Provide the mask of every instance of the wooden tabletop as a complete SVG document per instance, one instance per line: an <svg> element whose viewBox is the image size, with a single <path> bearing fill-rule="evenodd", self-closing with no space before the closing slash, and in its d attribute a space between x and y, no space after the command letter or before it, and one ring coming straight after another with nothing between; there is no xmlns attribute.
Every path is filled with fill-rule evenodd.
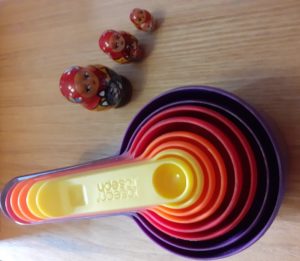
<svg viewBox="0 0 300 261"><path fill-rule="evenodd" d="M300 2L296 0L268 0L246 1L229 0L185 1L178 0L132 1L115 0L105 1L62 1L9 0L0 2L0 143L1 189L12 177L80 163L113 155L118 151L124 132L131 119L145 103L162 92L178 86L197 84L215 86L231 91L243 98L271 118L279 128L287 144L289 163L285 198L278 216L268 232L255 244L229 260L298 260L300 255L300 134ZM137 226L133 221L125 217L116 217L33 226L19 226L0 215L0 260L178 260L183 259L166 251L151 241ZM133 100L124 108L101 112L92 112L66 101L59 92L58 83L61 73L70 65L83 65L104 64L130 79L134 88ZM98 49L98 36L106 29L127 30L136 36L146 49L147 57L139 64L117 65ZM130 22L128 16L133 7L142 7L152 11L160 26L154 33L149 34L137 31Z"/></svg>

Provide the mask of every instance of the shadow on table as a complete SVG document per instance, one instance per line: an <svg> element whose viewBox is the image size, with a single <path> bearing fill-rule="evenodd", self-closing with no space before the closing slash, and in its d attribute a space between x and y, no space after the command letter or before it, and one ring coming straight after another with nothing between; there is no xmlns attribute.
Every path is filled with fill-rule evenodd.
<svg viewBox="0 0 300 261"><path fill-rule="evenodd" d="M2 215L1 214L0 223L0 241L12 238L14 238L22 236L27 236L35 234L42 230L42 226L27 226L15 224L14 222L7 219Z"/></svg>
<svg viewBox="0 0 300 261"><path fill-rule="evenodd" d="M300 213L300 206L298 202L300 198L300 178L299 174L300 170L300 164L298 163L300 156L300 141L299 137L300 133L300 77L275 77L273 78L267 78L254 82L234 91L239 96L243 98L247 101L266 117L282 145L283 153L287 160L286 183L286 192L284 198L283 206L279 214L286 218L295 216L296 212Z"/></svg>
<svg viewBox="0 0 300 261"><path fill-rule="evenodd" d="M119 74L127 78L131 84L132 88L132 90L131 101L129 101L129 103L132 101L136 100L141 93L143 92L145 84L145 76L147 73L147 67L143 65L142 61L139 63L134 63L122 65L117 65L112 68L115 71Z"/></svg>
<svg viewBox="0 0 300 261"><path fill-rule="evenodd" d="M139 41L143 49L144 53L144 57L142 61L141 62L145 61L151 54L154 49L157 36L158 33L161 27L164 22L165 16L165 11L161 9L162 10L158 9L152 12L152 14L154 18L154 25L155 23L154 30L151 32L145 32L138 30L136 30L135 36Z"/></svg>
<svg viewBox="0 0 300 261"><path fill-rule="evenodd" d="M0 239L0 243L9 240L14 239L13 244L16 246L27 246L31 247L38 246L46 246L53 249L59 249L65 252L79 253L83 252L94 253L98 253L101 249L101 245L94 242L91 242L83 236L86 230L91 230L91 227L95 227L95 224L90 224L91 222L87 220L81 220L79 221L51 224L24 226L18 225L8 221L4 221L1 216ZM74 239L78 237L81 240Z"/></svg>
<svg viewBox="0 0 300 261"><path fill-rule="evenodd" d="M126 77L131 83L133 88L131 100L133 101L137 99L139 95L143 92L145 84L145 76L148 75L148 60L155 47L157 35L164 21L165 14L165 10L156 10L152 13L155 20L155 30L149 33L137 30L135 31L134 35L138 40L142 48L144 53L143 58L140 62L134 62L130 64L116 65L113 69L117 72Z"/></svg>
<svg viewBox="0 0 300 261"><path fill-rule="evenodd" d="M147 60L155 47L155 38L156 40L155 32L149 33L141 32L137 31L134 36L138 39L139 43L143 50L143 59L138 62L133 62L129 64L118 64L112 69L128 79L132 86L132 91L131 102L137 99L139 95L143 92L145 84L145 77L148 72Z"/></svg>

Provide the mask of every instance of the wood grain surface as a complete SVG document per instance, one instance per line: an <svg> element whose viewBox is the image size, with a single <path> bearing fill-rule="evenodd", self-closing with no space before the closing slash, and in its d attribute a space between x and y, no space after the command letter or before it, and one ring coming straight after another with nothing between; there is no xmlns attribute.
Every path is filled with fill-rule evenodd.
<svg viewBox="0 0 300 261"><path fill-rule="evenodd" d="M200 1L166 0L152 1L94 0L88 1L12 0L0 2L0 145L1 189L7 181L16 176L75 164L112 155L117 152L127 125L140 108L152 98L164 91L178 86L196 84L216 86L234 92L271 118L278 127L287 145L289 164L285 197L278 216L268 232L254 246L227 260L299 260L300 252L300 56L300 0L214 0ZM116 217L34 226L18 226L0 215L0 260L179 260L183 259L168 252L152 242L132 221L125 217ZM126 107L103 112L91 112L67 102L61 95L58 88L59 77L66 67L74 65L104 64L129 78L134 87L133 99ZM109 28L125 30L137 36L146 49L147 57L139 64L117 65L98 49L98 38L102 31ZM160 26L153 34L137 32L127 17L133 7L142 7L152 11Z"/></svg>

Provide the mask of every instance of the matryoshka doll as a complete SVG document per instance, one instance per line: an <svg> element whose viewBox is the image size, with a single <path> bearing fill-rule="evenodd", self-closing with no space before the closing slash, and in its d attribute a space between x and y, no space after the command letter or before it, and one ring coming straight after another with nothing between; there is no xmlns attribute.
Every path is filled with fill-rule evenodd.
<svg viewBox="0 0 300 261"><path fill-rule="evenodd" d="M116 108L125 105L130 100L131 94L131 83L124 77L119 75L107 67L100 65L90 65L86 67L72 66L65 70L60 79L60 90L62 94L68 101L80 104L88 110L102 110L114 107Z"/></svg>
<svg viewBox="0 0 300 261"><path fill-rule="evenodd" d="M151 13L146 10L138 8L134 8L130 14L130 19L132 22L136 27L136 28L145 32L150 32L154 30L154 20L151 14Z"/></svg>
<svg viewBox="0 0 300 261"><path fill-rule="evenodd" d="M107 30L100 36L99 41L99 46L101 50L112 58L116 62L121 64L135 62L142 60L143 53L141 47L140 47L137 39L132 35L128 33L123 31Z"/></svg>

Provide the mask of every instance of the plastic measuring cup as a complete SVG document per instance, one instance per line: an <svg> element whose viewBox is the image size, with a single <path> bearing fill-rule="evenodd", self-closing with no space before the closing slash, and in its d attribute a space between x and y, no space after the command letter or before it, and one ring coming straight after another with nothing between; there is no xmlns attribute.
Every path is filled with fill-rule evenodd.
<svg viewBox="0 0 300 261"><path fill-rule="evenodd" d="M242 114L238 116L242 117L253 128L254 123L258 121L260 123L257 125L262 125L259 131L256 125L254 130L257 130L256 133L260 140L261 144L260 148L267 151L265 151L270 158L271 154L279 155L275 145L275 151L274 148L274 142L270 144L269 142L270 146L265 146L268 140L274 138L266 131L262 130L262 128L265 128L264 124L259 118L257 119L251 115L251 110L249 116L249 112L243 115L243 110L244 104L241 104L241 108L237 108L236 104L234 104L235 110ZM242 244L240 241L236 241L235 246L228 247L218 251L206 252L199 252L199 249L195 250L196 252L192 254L185 252L179 253L180 250L175 249L171 249L171 247L167 246L169 250L174 251L177 253L195 257L212 257L229 255L237 251L239 251L246 247L250 244L257 240L257 237L252 240L249 239L252 235L250 237L248 233ZM200 96L198 93L201 93L201 96L208 100L209 96L205 96L205 94L210 94L210 96L215 96L215 93L223 93L223 91L218 90L211 88L205 87L197 88L190 87L192 88L180 89L186 94L190 90L191 97L194 97L198 94L198 97ZM225 101L228 95L230 99L231 94L227 94L220 97L219 104L220 104L229 102ZM192 247L196 248L196 244L200 244L203 242L194 242L184 241L184 245L182 245L182 249L183 248L190 243L195 245ZM212 247L208 244L201 247L213 249L218 243L217 240ZM278 198L278 193L276 193L276 187L274 192L272 192L274 196L272 200ZM278 169L274 169L275 173L281 173L282 176L282 169ZM180 94L176 89L176 97L183 97L181 92ZM275 157L275 166L278 161L280 165L280 157L278 157L276 161ZM273 213L274 209L272 211L273 205L268 208L272 210L271 213ZM268 220L268 213L267 218L265 215L264 218L266 220ZM277 176L274 181L279 178ZM236 236L232 240L233 241L235 240ZM216 100L218 98L212 97ZM275 184L279 184L276 181ZM249 232L251 233L253 231L253 230ZM270 154L267 152L271 152ZM268 223L270 224L270 220ZM204 89L204 91L201 90ZM223 244L223 242L220 243ZM275 210L276 212L276 207ZM257 229L256 232L257 234Z"/></svg>
<svg viewBox="0 0 300 261"><path fill-rule="evenodd" d="M222 158L212 144L202 137L195 134L189 133L185 131L178 131L164 134L160 136L152 142L149 146L146 151L151 150L151 146L159 146L159 144L164 144L163 147L167 149L168 143L172 142L176 139L177 144L173 147L180 146L181 142L185 142L194 145L184 148L193 148L193 146L197 146L198 149L203 149L207 154L206 156L212 161L214 165L214 169L216 173L216 188L218 192L212 200L207 207L203 206L206 201L199 201L199 200L189 207L178 210L161 207L159 206L152 209L154 211L165 217L170 220L177 222L186 222L185 216L190 215L197 213L197 220L204 219L209 216L217 210L221 204L224 198L226 192L227 186L227 179L226 168ZM203 208L202 215L199 215L199 211ZM193 153L198 152L197 150Z"/></svg>
<svg viewBox="0 0 300 261"><path fill-rule="evenodd" d="M12 209L12 203L14 209L18 208L24 214L29 211L31 215L32 214L28 208L26 200L29 189L27 191L23 191L24 187L31 183L31 187L35 183L39 181L44 180L51 178L69 175L74 175L86 171L90 171L102 167L116 166L120 164L124 164L129 161L126 156L120 155L117 158L116 156L87 163L78 165L45 172L28 175L16 178L7 184L2 193L1 202L2 208L4 212L8 217L13 219L18 223L24 224L40 222L44 222L43 218L45 218L36 207L34 208L38 213L41 218L37 217L31 218L27 215L27 220L19 219L14 213ZM12 201L10 199L11 195L18 184L22 185L23 189L18 191L18 200ZM21 191L23 195L21 199ZM36 218L40 219L37 222Z"/></svg>
<svg viewBox="0 0 300 261"><path fill-rule="evenodd" d="M29 222L20 217L23 215L17 215L11 205L11 198L13 190L19 184L17 183L15 184L13 184L12 189L8 191L7 196L3 199L6 208L7 214L10 217L16 222L20 224L26 224ZM4 196L1 196L1 200L2 198ZM4 209L3 207L2 209Z"/></svg>
<svg viewBox="0 0 300 261"><path fill-rule="evenodd" d="M30 189L34 183L35 182L31 180L29 181L25 181L25 183L22 188L18 196L18 205L19 209L28 222L36 222L41 221L41 218L33 214L28 207L27 202L27 195Z"/></svg>
<svg viewBox="0 0 300 261"><path fill-rule="evenodd" d="M39 218L59 218L79 214L87 214L96 212L105 213L121 212L159 204L166 204L178 201L181 201L190 195L193 185L195 168L191 170L190 165L193 165L193 159L185 152L178 150L173 150L168 152L169 154L162 159L143 161L137 160L132 163L128 163L122 166L112 167L95 171L84 172L79 175L63 176L39 181L34 183L28 192L27 199L27 204L31 213ZM127 192L134 190L132 197L128 194L126 199L121 201L115 199L120 199L120 187L121 181L126 182ZM108 190L107 186L114 188L114 194ZM116 197L115 193L119 193L118 197L113 200L109 197ZM104 196L108 197L105 200L98 198ZM103 186L99 188L100 181ZM159 155L165 155L165 151ZM174 183L174 187L169 185ZM145 174L140 175L141 171ZM182 159L179 159L179 154Z"/></svg>
<svg viewBox="0 0 300 261"><path fill-rule="evenodd" d="M229 233L225 238L223 235L223 237L217 240L197 241L196 242L181 240L169 237L169 241L174 245L180 247L184 249L195 249L195 251L197 251L209 249L215 249L219 247L225 246L237 240L242 236L246 234L247 232L251 230L250 226L246 228L248 229L243 229L238 227L235 232L233 233ZM257 211L258 204L257 202L255 206L253 209L252 213L254 213L254 223L251 221L250 225L252 226L258 219L256 215ZM262 159L258 161L259 163L264 161L264 157ZM258 149L254 151L257 151L256 156L259 154L259 149ZM264 173L265 172L262 172L260 177L263 177ZM207 104L211 107L212 107L212 103ZM261 213L261 210L259 208L258 213ZM239 124L240 119L238 119L237 124ZM264 180L260 180L260 185L261 183ZM262 202L265 202L265 195L262 196L264 196L264 201ZM264 191L263 187L262 186L262 191ZM229 117L231 113L227 115ZM232 118L233 120L236 118ZM182 244L179 242L183 242ZM258 191L261 193L263 192ZM241 222L244 223L246 222Z"/></svg>
<svg viewBox="0 0 300 261"><path fill-rule="evenodd" d="M207 118L207 115L202 114L207 112L208 116L212 116L223 122L223 125L227 124L229 129L234 131L240 141L241 140L243 147L245 147L247 155L250 156L250 169L252 169L252 174L250 178L252 182L249 183L252 184L252 188L250 195L247 199L246 203L242 202L244 207L239 215L235 218L234 222L229 225L226 229L223 229L223 232L230 229L240 221L246 213L250 206L254 197L255 190L256 186L256 171L254 157L252 152L245 138L233 124L223 117L212 111L208 109L199 107L200 108L196 108L192 106L180 106L164 111L163 113L157 115L150 120L149 123L151 125L155 122L155 118L160 118L156 121L162 120L164 118L162 114L167 118L169 118L173 115L177 115L178 113L183 116L189 113L190 116L194 115L196 117L206 118L206 119L211 121L211 119ZM183 232L187 232L191 231L196 232L198 228L194 226L195 224L190 225L188 224L184 225L173 224L169 222L162 222L165 221L158 216L154 215L155 219L153 220L157 221L163 225L168 224L166 227L175 229L177 231ZM225 126L219 126L223 129ZM197 114L202 113L199 115Z"/></svg>
<svg viewBox="0 0 300 261"><path fill-rule="evenodd" d="M256 211L256 209L252 209L251 213L253 213L254 213L254 218L255 217L255 213L254 212ZM258 201L256 204L256 206L259 206L260 202L259 198ZM262 201L264 203L265 201L265 197L266 199L265 194ZM238 232L238 236L242 235L244 233ZM263 162L264 160L264 156L261 161L260 159L258 162ZM239 238L236 236L232 239L231 240L231 241L237 239L235 238ZM263 183L266 183L262 181L264 180L262 180L261 179L260 184ZM258 220L258 217L260 216L256 216L255 220ZM226 243L226 240L225 243L223 241L222 244L227 244ZM210 105L211 107L211 103L207 103ZM264 173L260 173L263 175L264 175ZM260 213L261 213L260 209L259 212ZM254 138L256 139L255 135ZM228 243L230 240L227 241ZM171 103L170 106L172 106ZM221 106L219 109L221 108L222 110ZM268 171L267 168L266 171ZM246 219L249 220L249 218ZM205 246L206 248L208 247L206 246ZM204 103L206 102L201 102ZM244 221L243 223L245 223ZM262 187L263 189L263 186ZM186 243L185 244L186 246Z"/></svg>
<svg viewBox="0 0 300 261"><path fill-rule="evenodd" d="M194 153L195 151L187 150L182 146L171 146L173 145L161 149L162 146L157 147L158 151L154 152L147 155L147 153L143 154L140 158L144 158L146 157L151 159L155 159L158 157L164 157L169 156L170 151L175 155L183 160L182 156L182 152L186 152L192 160L189 161L189 164L192 164L191 168L192 166L194 176L193 189L190 196L183 201L172 204L164 205L168 208L172 208L181 209L187 206L191 206L198 198L204 198L201 196L206 196L204 194L204 190L207 195L207 190L206 188L210 185L206 183L208 183L208 179L204 179L203 169L200 163ZM181 153L176 153L177 150Z"/></svg>
<svg viewBox="0 0 300 261"><path fill-rule="evenodd" d="M227 183L233 187L227 193L228 196L226 204L223 205L223 209L215 214L221 218L216 222L219 222L229 214L235 206L238 200L241 191L242 181L242 172L239 157L240 157L232 144L225 135L213 126L203 121L189 117L175 117L170 119L164 120L154 125L146 131L140 139L136 146L132 145L133 150L133 155L139 155L144 149L154 138L169 132L182 130L194 132L196 129L196 133L206 136L209 131L209 139L213 139L215 144L219 144L218 145L219 152L223 150L224 156L228 153L228 158L227 165L229 169L232 163L233 170L231 175L234 175L231 183ZM217 225L215 223L210 221L211 226Z"/></svg>
<svg viewBox="0 0 300 261"><path fill-rule="evenodd" d="M177 132L175 133L168 133L154 140L147 148L143 154L143 157L147 157L151 158L158 153L162 151L167 150L171 148L180 149L186 151L195 157L199 163L201 167L202 171L204 175L204 185L202 194L196 193L199 197L190 198L189 202L190 206L186 208L181 208L179 213L176 209L171 209L171 211L168 207L155 207L151 210L164 214L164 212L160 212L159 209L164 208L171 213L177 213L185 215L196 212L196 208L200 209L204 209L206 207L210 208L213 203L215 202L214 198L215 194L218 194L220 190L220 182L216 180L218 173L216 173L215 168L212 161L210 157L206 155L206 151L191 143L186 141L178 140L179 135L188 136L192 134L185 132ZM202 188L198 185L197 190Z"/></svg>
<svg viewBox="0 0 300 261"><path fill-rule="evenodd" d="M252 218L253 222L258 222L248 231L249 226L254 223L247 223L249 218L242 220L243 226L235 231L236 234L231 233L227 238L223 237L218 240L202 241L197 241L177 240L172 237L165 237L160 239L154 235L155 228L148 230L147 221L142 218L139 220L145 220L142 229L158 243L176 253L194 257L209 258L230 255L235 252L239 251L256 241L268 227L274 218L279 206L282 187L282 175L283 169L281 160L276 142L263 122L251 108L232 95L217 89L206 87L186 87L188 88L174 90L157 98L155 102L151 102L147 107L147 116L155 110L156 106L160 107L166 105L164 102L184 101L191 100L195 98L204 100L208 103L214 103L230 109L228 111L235 112L237 116L248 124L249 130L255 134L253 139L258 138L258 145L266 157L267 163L266 167L270 169L272 176L266 176L271 181L273 186L269 190L267 200L264 208L258 211L261 217L259 220ZM143 109L134 120L135 124L130 124L121 149L122 154L127 152L123 149L129 145L129 139L133 137L134 129L138 128L140 122L147 117L142 114L146 111ZM3 201L8 193L9 187L14 185L11 183L4 188L4 194L2 193L1 204L3 208ZM203 251L200 249L211 249L208 251ZM261 195L261 200L263 200L265 195ZM246 231L242 237L238 236ZM131 126L135 126L132 132ZM136 213L134 216L139 217Z"/></svg>

